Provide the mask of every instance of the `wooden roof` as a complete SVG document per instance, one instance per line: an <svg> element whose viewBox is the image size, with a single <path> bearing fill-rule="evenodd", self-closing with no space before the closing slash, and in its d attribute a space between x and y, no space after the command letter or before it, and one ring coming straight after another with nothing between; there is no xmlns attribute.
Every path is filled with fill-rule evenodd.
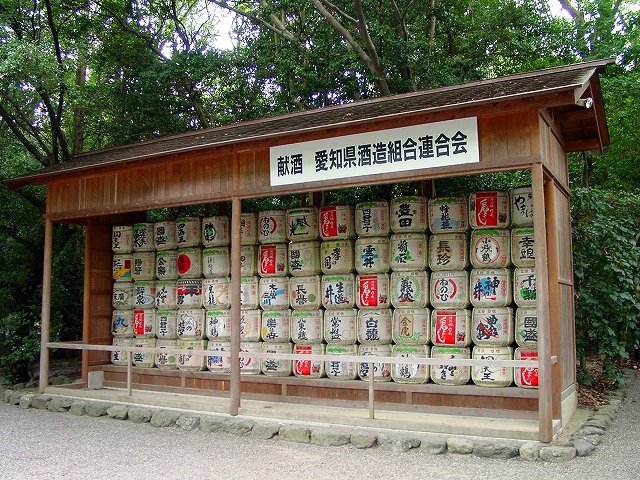
<svg viewBox="0 0 640 480"><path fill-rule="evenodd" d="M87 152L76 156L70 161L5 181L11 189L31 184L44 184L66 175L89 175L93 169L146 160L150 161L159 156L247 142L293 134L385 119L506 101L555 94L570 93L560 105L550 105L549 112L558 125L568 151L600 149L609 144L609 140L597 73L614 60L606 59L485 80L334 106L248 121L160 138L117 147ZM581 98L593 98L593 108L586 108L575 103Z"/></svg>

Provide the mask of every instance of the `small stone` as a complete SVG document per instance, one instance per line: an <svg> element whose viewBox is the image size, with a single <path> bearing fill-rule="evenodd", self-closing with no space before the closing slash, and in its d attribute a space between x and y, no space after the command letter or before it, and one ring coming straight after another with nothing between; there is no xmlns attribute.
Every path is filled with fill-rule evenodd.
<svg viewBox="0 0 640 480"><path fill-rule="evenodd" d="M436 455L441 454L445 452L447 447L447 444L445 440L422 440L420 446L420 451L425 453L429 455Z"/></svg>
<svg viewBox="0 0 640 480"><path fill-rule="evenodd" d="M512 444L496 443L489 443L491 444L478 445L473 448L473 455L478 457L485 458L504 459L504 460L516 457L520 454L520 447Z"/></svg>
<svg viewBox="0 0 640 480"><path fill-rule="evenodd" d="M192 431L198 428L200 421L200 417L196 416L185 415L181 415L176 422L176 425L180 428L186 431Z"/></svg>
<svg viewBox="0 0 640 480"><path fill-rule="evenodd" d="M540 451L541 445L537 442L528 442L522 445L521 445L519 450L520 456L523 460L530 461L538 461L540 456Z"/></svg>
<svg viewBox="0 0 640 480"><path fill-rule="evenodd" d="M5 391L4 389L4 394L3 399L5 403L10 403L10 400L11 396L14 392L14 391L10 389L6 389Z"/></svg>
<svg viewBox="0 0 640 480"><path fill-rule="evenodd" d="M420 444L420 440L411 438L392 435L383 435L378 435L378 444L383 448L389 449L398 452L407 452L413 448L417 448Z"/></svg>
<svg viewBox="0 0 640 480"><path fill-rule="evenodd" d="M170 411L165 410L161 410L154 413L150 419L150 423L152 426L161 428L165 427L169 427L175 425L180 416L178 413Z"/></svg>
<svg viewBox="0 0 640 480"><path fill-rule="evenodd" d="M583 439L576 439L572 442L576 451L576 455L579 457L589 456L595 449L595 445Z"/></svg>
<svg viewBox="0 0 640 480"><path fill-rule="evenodd" d="M70 408L74 400L67 398L54 398L47 404L47 410L53 412L67 412Z"/></svg>
<svg viewBox="0 0 640 480"><path fill-rule="evenodd" d="M47 395L41 394L37 394L32 398L31 403L31 408L45 410L43 409L47 409L48 403L51 401L52 397Z"/></svg>
<svg viewBox="0 0 640 480"><path fill-rule="evenodd" d="M107 410L111 405L103 403L93 402L86 402L84 406L84 410L86 414L91 417L100 417L106 415ZM128 412L129 418L130 416L130 412Z"/></svg>
<svg viewBox="0 0 640 480"><path fill-rule="evenodd" d="M282 440L299 443L310 443L310 437L311 433L309 429L303 426L291 425L285 425L280 428L279 432L279 436Z"/></svg>
<svg viewBox="0 0 640 480"><path fill-rule="evenodd" d="M18 405L20 401L20 399L24 394L24 392L16 391L12 391L12 392L9 398L8 403L12 405Z"/></svg>
<svg viewBox="0 0 640 480"><path fill-rule="evenodd" d="M613 408L614 409L616 409L621 405L622 401L621 399L617 398L612 398L609 403L609 406Z"/></svg>
<svg viewBox="0 0 640 480"><path fill-rule="evenodd" d="M126 420L128 416L128 407L125 405L115 405L110 407L106 410L106 414L111 418L119 420Z"/></svg>
<svg viewBox="0 0 640 480"><path fill-rule="evenodd" d="M456 438L447 438L447 448L449 453L466 454L472 454L474 447L474 443L466 439Z"/></svg>
<svg viewBox="0 0 640 480"><path fill-rule="evenodd" d="M254 420L250 420L241 418L229 418L223 422L223 430L227 433L235 435L245 436L249 434L252 430L255 424Z"/></svg>
<svg viewBox="0 0 640 480"><path fill-rule="evenodd" d="M340 446L349 444L351 441L351 434L346 431L337 430L325 428L319 428L311 431L311 436L310 443L315 445L324 446Z"/></svg>
<svg viewBox="0 0 640 480"><path fill-rule="evenodd" d="M131 421L135 423L146 423L150 421L154 413L149 409L141 407L131 407L128 411L128 416Z"/></svg>
<svg viewBox="0 0 640 480"><path fill-rule="evenodd" d="M69 410L69 413L73 415L80 416L82 416L86 414L85 410L86 402L84 401L79 400L73 402Z"/></svg>
<svg viewBox="0 0 640 480"><path fill-rule="evenodd" d="M377 435L364 431L359 431L351 433L351 443L355 448L362 449L369 448L373 446L377 443Z"/></svg>
<svg viewBox="0 0 640 480"><path fill-rule="evenodd" d="M19 407L22 409L29 409L31 406L32 400L35 396L35 394L25 394L20 398Z"/></svg>
<svg viewBox="0 0 640 480"><path fill-rule="evenodd" d="M17 383L12 386L13 390L21 390L26 388L26 383L22 382L23 383Z"/></svg>
<svg viewBox="0 0 640 480"><path fill-rule="evenodd" d="M217 417L201 417L200 422L200 431L205 433L209 433L218 432L223 430L224 419Z"/></svg>
<svg viewBox="0 0 640 480"><path fill-rule="evenodd" d="M605 430L609 427L610 423L610 422L599 419L591 418L593 419L588 420L585 426L598 428L604 430Z"/></svg>
<svg viewBox="0 0 640 480"><path fill-rule="evenodd" d="M606 432L603 429L590 426L586 426L582 428L579 431L581 435L602 435Z"/></svg>
<svg viewBox="0 0 640 480"><path fill-rule="evenodd" d="M602 438L601 436L597 435L587 435L583 437L584 440L590 443L595 446L596 446L601 442Z"/></svg>
<svg viewBox="0 0 640 480"><path fill-rule="evenodd" d="M62 375L58 375L60 376L55 376L50 378L49 383L50 385L55 386L68 384L72 383L72 381L69 377Z"/></svg>
<svg viewBox="0 0 640 480"><path fill-rule="evenodd" d="M281 427L281 424L271 423L256 423L252 429L251 436L257 438L266 440L272 438L277 435Z"/></svg>
<svg viewBox="0 0 640 480"><path fill-rule="evenodd" d="M540 448L540 459L547 462L557 463L561 463L569 461L576 457L576 450L574 447L562 446L547 446Z"/></svg>

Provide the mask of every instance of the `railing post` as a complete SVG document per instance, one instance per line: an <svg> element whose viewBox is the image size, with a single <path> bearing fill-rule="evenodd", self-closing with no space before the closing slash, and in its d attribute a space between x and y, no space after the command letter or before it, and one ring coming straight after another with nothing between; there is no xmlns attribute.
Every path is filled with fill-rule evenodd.
<svg viewBox="0 0 640 480"><path fill-rule="evenodd" d="M241 257L241 200L235 196L232 201L231 236L231 326L231 361L230 384L230 414L234 416L238 414L240 403L240 390L241 386L240 367L239 355L240 351L240 320L241 316L240 305Z"/></svg>
<svg viewBox="0 0 640 480"><path fill-rule="evenodd" d="M50 339L50 306L52 275L52 251L53 229L53 222L45 217L44 255L43 264L42 299L41 318L41 335L39 385L39 389L40 393L44 393L45 389L48 385L49 357L49 351L47 344Z"/></svg>
<svg viewBox="0 0 640 480"><path fill-rule="evenodd" d="M373 361L369 361L369 376L368 380L369 380L368 386L369 386L368 392L369 412L369 418L373 420L375 415L374 408L375 399L374 378L374 365Z"/></svg>

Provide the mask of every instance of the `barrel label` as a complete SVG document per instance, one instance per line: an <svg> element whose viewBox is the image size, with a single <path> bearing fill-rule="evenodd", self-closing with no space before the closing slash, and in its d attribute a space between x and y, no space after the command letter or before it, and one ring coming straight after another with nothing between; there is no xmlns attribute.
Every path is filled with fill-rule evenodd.
<svg viewBox="0 0 640 480"><path fill-rule="evenodd" d="M321 209L320 214L321 233L323 238L332 238L338 236L338 227L337 214L336 207L327 207ZM346 225L343 225L345 232L346 230Z"/></svg>
<svg viewBox="0 0 640 480"><path fill-rule="evenodd" d="M482 301L497 301L498 293L498 289L500 285L501 280L495 276L492 279L490 276L478 278L474 286L473 297L475 300Z"/></svg>
<svg viewBox="0 0 640 480"><path fill-rule="evenodd" d="M308 376L314 373L319 373L319 367L317 372L312 372L312 364L311 360L294 360L294 369L295 375L302 376ZM296 345L295 350L295 354L312 354L312 345Z"/></svg>
<svg viewBox="0 0 640 480"><path fill-rule="evenodd" d="M182 275L186 274L190 269L192 264L191 259L188 254L183 253L179 253L177 260L177 264L178 272L181 276Z"/></svg>
<svg viewBox="0 0 640 480"><path fill-rule="evenodd" d="M360 303L362 307L374 307L378 306L378 280L377 276L359 276Z"/></svg>
<svg viewBox="0 0 640 480"><path fill-rule="evenodd" d="M441 310L436 312L436 326L435 330L436 336L436 342L442 344L456 344L456 320L457 316L455 310Z"/></svg>
<svg viewBox="0 0 640 480"><path fill-rule="evenodd" d="M524 367L519 367L519 374L520 382L523 386L532 387L538 387L538 368ZM537 360L538 356L536 351L521 351L520 358L522 360Z"/></svg>

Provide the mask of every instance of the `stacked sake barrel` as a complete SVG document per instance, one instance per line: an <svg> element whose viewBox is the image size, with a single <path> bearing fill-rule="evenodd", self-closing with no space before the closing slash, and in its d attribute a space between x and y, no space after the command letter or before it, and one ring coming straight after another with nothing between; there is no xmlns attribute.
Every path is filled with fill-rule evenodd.
<svg viewBox="0 0 640 480"><path fill-rule="evenodd" d="M114 283L113 288L112 305L114 309L112 313L112 324L113 346L133 346L133 331L134 285L131 273L133 246L133 226L114 226L112 230L113 272ZM120 350L111 351L112 364L122 366L128 364L128 353Z"/></svg>
<svg viewBox="0 0 640 480"><path fill-rule="evenodd" d="M261 316L259 293L258 258L258 216L254 213L241 213L241 266L240 305L241 309L240 328L240 352L246 356L240 357L240 371L242 375L260 374L260 362L249 354L260 352L261 346L260 330Z"/></svg>

